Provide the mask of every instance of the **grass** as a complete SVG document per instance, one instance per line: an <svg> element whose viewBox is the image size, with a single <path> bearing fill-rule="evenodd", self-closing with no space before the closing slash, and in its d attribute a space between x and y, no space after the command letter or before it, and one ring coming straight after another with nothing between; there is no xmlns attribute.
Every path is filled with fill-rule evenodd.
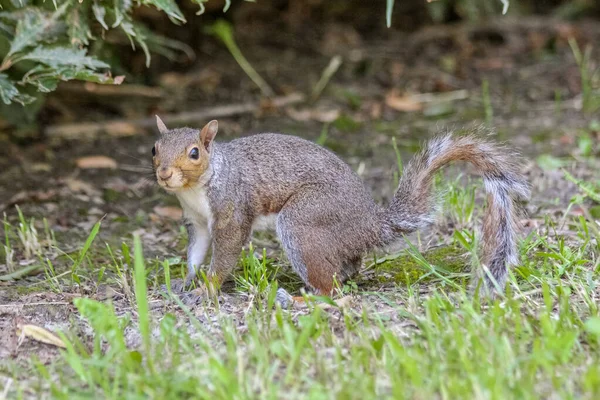
<svg viewBox="0 0 600 400"><path fill-rule="evenodd" d="M493 122L493 108L492 106L489 85L489 81L485 78L482 83L482 95L484 111L485 119L486 122L490 127Z"/></svg>
<svg viewBox="0 0 600 400"><path fill-rule="evenodd" d="M152 290L166 274L166 281L183 266L178 260L161 260L145 256L138 235L119 249L98 244L100 225L96 224L75 254L48 261L45 280L39 289L58 291L81 282L110 284L127 299L121 303L81 297L72 300L78 312L61 336L68 347L48 364L33 357L18 362L0 361L0 379L9 399L25 397L135 399L140 398L265 399L462 398L489 399L570 398L593 399L600 395L600 318L598 307L600 263L600 235L597 222L582 215L559 223L546 218L539 229L520 241L521 265L512 271L505 296L488 302L468 294L466 266L470 257L476 258L474 227L481 223L476 202L478 186L468 183L463 189L458 179L448 184L445 215L457 227L450 244L422 252L409 242L407 250L373 262L363 275L375 278L347 282L340 291L353 294L353 303L338 307L314 302L305 307L283 310L274 306L275 280L281 277L275 259L251 248L241 256L235 291L219 299L220 305L210 301L191 309L180 303L151 308L150 302L163 298ZM597 196L597 182L582 182L568 175L579 187L578 205L586 205ZM5 245L20 254L24 248L14 227L6 236ZM71 280L72 270L80 278Z"/></svg>
<svg viewBox="0 0 600 400"><path fill-rule="evenodd" d="M600 85L600 69L595 67L591 59L592 50L592 46L586 46L585 50L582 52L574 38L569 39L569 44L580 72L580 76L582 96L582 108L585 113L593 113L600 109L600 92L597 90Z"/></svg>

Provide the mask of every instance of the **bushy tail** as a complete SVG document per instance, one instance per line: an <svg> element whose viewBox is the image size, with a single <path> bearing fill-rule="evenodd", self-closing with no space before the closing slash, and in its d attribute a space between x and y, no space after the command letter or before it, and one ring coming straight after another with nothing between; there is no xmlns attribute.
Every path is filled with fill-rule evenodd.
<svg viewBox="0 0 600 400"><path fill-rule="evenodd" d="M503 290L509 265L518 264L518 256L516 240L517 221L515 201L528 198L529 188L526 179L520 172L515 154L503 147L486 141L481 137L482 129L478 129L467 136L454 137L450 134L438 137L430 141L421 153L415 156L405 168L397 190L391 203L383 215L381 238L385 245L403 235L432 224L436 205L436 198L431 192L432 181L435 173L444 166L454 161L467 161L473 164L483 177L488 203L488 207L483 226L483 263L490 273L483 274L485 288L493 293L495 287Z"/></svg>

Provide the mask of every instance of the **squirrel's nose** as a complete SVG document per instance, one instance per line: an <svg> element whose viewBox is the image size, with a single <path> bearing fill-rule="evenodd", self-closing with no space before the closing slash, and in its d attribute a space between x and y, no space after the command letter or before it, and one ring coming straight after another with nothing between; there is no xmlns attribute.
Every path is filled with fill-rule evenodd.
<svg viewBox="0 0 600 400"><path fill-rule="evenodd" d="M171 168L165 167L163 167L159 169L158 173L159 177L163 180L167 180L173 175L173 171Z"/></svg>

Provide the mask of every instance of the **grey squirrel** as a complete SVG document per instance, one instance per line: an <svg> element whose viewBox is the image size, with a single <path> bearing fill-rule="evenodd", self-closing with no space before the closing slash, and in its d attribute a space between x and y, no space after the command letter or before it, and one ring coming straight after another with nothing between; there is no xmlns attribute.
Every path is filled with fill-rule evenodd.
<svg viewBox="0 0 600 400"><path fill-rule="evenodd" d="M412 232L434 222L435 196L430 192L435 172L453 161L467 161L473 164L483 177L488 206L483 225L483 264L488 270L477 274L483 281L483 289L490 295L504 290L508 267L518 264L516 202L529 196L529 188L516 160L506 148L484 140L478 129L463 137L447 134L433 139L406 165L393 199L385 209L376 203L356 173L334 153L308 140L283 134L265 133L239 138L226 143L214 142L219 127L216 120L211 121L200 130L188 128L168 129L157 115L157 124L161 135L152 149L153 166L158 184L168 192L175 194L180 201L189 238L187 261L188 271L182 290L186 288L195 280L198 267L203 263L208 247L212 245L212 258L206 274L217 287L228 277L238 261L242 248L249 240L253 227L266 217L274 217L276 233L294 270L311 290L322 295L331 295L335 282L342 282L359 270L364 255L372 249L384 247Z"/></svg>

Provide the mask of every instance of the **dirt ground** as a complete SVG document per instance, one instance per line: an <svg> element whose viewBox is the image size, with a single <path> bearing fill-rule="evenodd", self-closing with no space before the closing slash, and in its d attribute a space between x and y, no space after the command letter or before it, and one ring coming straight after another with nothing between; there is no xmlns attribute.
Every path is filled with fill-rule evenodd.
<svg viewBox="0 0 600 400"><path fill-rule="evenodd" d="M558 220L578 189L557 169L547 167L553 156L574 155L563 167L580 179L598 179L598 161L578 158L578 139L582 130L590 133L596 150L599 142L598 114L583 113L580 72L567 39L576 38L580 46L600 43L600 24L593 21L574 24L546 19L495 20L483 24L428 28L411 35L396 33L374 38L362 37L349 26L334 24L325 28L326 34L312 43L254 41L246 35L239 45L255 67L281 95L297 92L310 93L333 56L340 54L344 61L317 101L278 108L262 106L259 112L219 118L219 141L262 131L278 131L324 142L358 171L379 202L385 202L392 194L396 158L391 141L394 136L406 161L422 140L440 131L488 123L496 129L498 140L504 140L523 154L527 173L533 188L531 201L527 204L526 231L539 230L547 216ZM20 362L35 353L44 364L58 355L55 347L27 340L19 345L16 327L26 322L54 330L79 326L71 300L79 295L112 300L120 314L132 309L125 289L108 267L101 285L96 282L101 267L112 263L103 243L119 250L122 241L130 243L133 231L141 233L147 259L183 259L186 239L181 229L177 201L153 185L150 150L157 132L140 128L127 137L113 137L108 131L90 140L69 140L58 135L23 145L0 136L0 207L13 227L18 225L17 204L27 218L36 217L39 236L45 238L42 217L56 236L56 245L42 255L53 262L57 274L67 273L72 263L66 255L75 258L96 222L103 218L102 227L90 253L94 262L84 262L81 284L73 284L66 274L54 290L42 270L13 281L0 281L0 358ZM259 92L226 51L213 43L200 50L200 55L212 54L186 73L164 74L156 96L127 93L95 94L67 84L51 98L48 125L119 118L132 119L206 109L220 105L259 102ZM444 217L439 224L420 239L423 250L448 241L454 229ZM221 311L241 315L249 300L246 296L227 290L221 297ZM259 233L254 242L268 247L268 251L284 268L288 265L272 235ZM20 268L40 262L36 257L28 259L15 237L14 262ZM395 290L394 282L362 285L361 290ZM89 168L82 164L92 156L104 156L98 168ZM595 48L590 61L598 67L600 49ZM0 259L0 275L9 273L5 261ZM151 302L162 313L158 294ZM365 294L362 299L377 302L377 298ZM451 169L447 176L456 176L459 169Z"/></svg>

